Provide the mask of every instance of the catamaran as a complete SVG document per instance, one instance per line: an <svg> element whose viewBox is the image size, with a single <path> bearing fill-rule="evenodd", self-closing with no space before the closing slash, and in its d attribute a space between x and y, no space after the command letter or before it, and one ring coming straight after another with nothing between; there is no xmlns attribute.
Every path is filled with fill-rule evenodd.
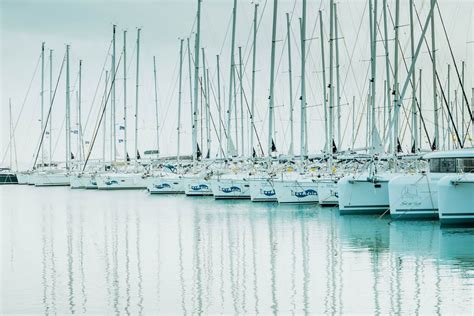
<svg viewBox="0 0 474 316"><path fill-rule="evenodd" d="M389 184L390 212L392 218L396 219L419 218L437 219L441 218L440 205L447 216L442 216L445 222L451 222L455 223L457 219L462 221L462 212L466 212L466 218L469 219L469 214L474 209L474 204L470 204L474 191L468 191L473 188L470 181L472 170L471 166L474 160L474 150L470 149L463 149L465 150L442 151L426 154L423 158L429 161L429 168L428 172L424 171L414 174L410 174L400 175L392 179ZM459 215L449 215L449 213L454 214ZM452 221L448 219L452 217Z"/></svg>
<svg viewBox="0 0 474 316"><path fill-rule="evenodd" d="M439 219L442 225L449 225L453 224L458 225L474 225L474 150L470 150L465 156L456 159L456 168L457 174L449 175L442 178L438 183L438 203Z"/></svg>

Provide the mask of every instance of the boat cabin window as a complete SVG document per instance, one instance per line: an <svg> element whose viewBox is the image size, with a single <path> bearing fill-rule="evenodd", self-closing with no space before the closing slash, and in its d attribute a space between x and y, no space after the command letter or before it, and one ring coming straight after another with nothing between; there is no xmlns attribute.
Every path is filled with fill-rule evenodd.
<svg viewBox="0 0 474 316"><path fill-rule="evenodd" d="M474 158L435 158L430 160L430 172L433 173L474 173Z"/></svg>
<svg viewBox="0 0 474 316"><path fill-rule="evenodd" d="M459 163L459 168L461 172L468 173L474 173L474 158L461 158L463 159L458 159Z"/></svg>

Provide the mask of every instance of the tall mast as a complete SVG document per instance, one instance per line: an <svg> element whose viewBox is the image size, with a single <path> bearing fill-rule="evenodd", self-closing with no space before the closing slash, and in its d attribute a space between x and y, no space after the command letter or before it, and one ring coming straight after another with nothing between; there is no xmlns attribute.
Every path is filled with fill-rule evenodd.
<svg viewBox="0 0 474 316"><path fill-rule="evenodd" d="M44 118L44 64L45 58L44 54L45 46L45 42L42 42L41 51L41 90L40 94L41 102L41 131L43 134L44 127L45 129ZM44 167L44 147L45 146L41 145L41 162Z"/></svg>
<svg viewBox="0 0 474 316"><path fill-rule="evenodd" d="M332 158L333 148L333 127L334 119L333 115L334 107L334 63L333 53L334 47L333 49L334 35L334 1L332 0L330 2L330 33L329 44L330 48L329 83L329 112L328 139L327 144L329 153ZM330 169L332 169L332 159L330 159Z"/></svg>
<svg viewBox="0 0 474 316"><path fill-rule="evenodd" d="M366 138L365 147L368 148L371 146L371 141L370 137L371 125L371 95L370 90L367 94L367 98L366 115L366 124L367 128L366 129Z"/></svg>
<svg viewBox="0 0 474 316"><path fill-rule="evenodd" d="M353 96L352 103L352 139L351 148L354 149L355 143L355 133L356 135L355 126L355 96Z"/></svg>
<svg viewBox="0 0 474 316"><path fill-rule="evenodd" d="M230 64L230 68L229 77L230 75L229 84L229 100L227 114L227 122L226 126L227 132L227 153L228 157L233 156L235 150L234 145L232 141L231 130L231 122L232 104L232 100L234 97L233 89L234 87L233 85L235 80L234 78L235 56L234 57L235 51L235 42L236 24L237 4L237 0L234 0L233 4L232 19L232 32L231 43Z"/></svg>
<svg viewBox="0 0 474 316"><path fill-rule="evenodd" d="M194 117L193 96L193 90L192 71L191 53L190 46L190 42L189 38L187 38L188 66L189 86L190 109L190 111L191 126L193 126ZM192 150L193 150L194 146L195 146L193 142L192 146Z"/></svg>
<svg viewBox="0 0 474 316"><path fill-rule="evenodd" d="M440 111L441 109L441 132L442 146L440 140L440 145L442 150L446 150L446 143L447 143L446 139L445 118L445 114L444 109L441 105ZM442 95L440 95L439 102L442 105L444 101L442 98Z"/></svg>
<svg viewBox="0 0 474 316"><path fill-rule="evenodd" d="M156 152L157 157L155 158L159 158L160 153L160 149L159 134L160 136L159 129L159 113L158 102L157 85L156 64L156 59L154 55L153 57L153 61L154 81L154 93L155 109L156 129L156 146L157 154Z"/></svg>
<svg viewBox="0 0 474 316"><path fill-rule="evenodd" d="M201 5L201 0L197 0L198 4L197 15L197 31L195 36L194 59L194 105L193 114L192 137L192 146L193 161L197 161L198 157L197 155L198 153L197 148L198 150L197 137L198 111L199 95L198 91L199 87L199 64L200 42L200 27Z"/></svg>
<svg viewBox="0 0 474 316"><path fill-rule="evenodd" d="M207 153L206 157L210 159L211 147L211 130L210 126L211 122L210 117L210 100L209 96L210 88L209 70L207 67L206 72L206 122L207 142Z"/></svg>
<svg viewBox="0 0 474 316"><path fill-rule="evenodd" d="M77 135L76 140L76 155L73 159L79 163L80 163L81 158L80 157L80 149L81 143L80 145L79 128L79 94L77 90L76 89L75 94L76 100L75 98L76 104L76 123L75 125L76 129L74 133Z"/></svg>
<svg viewBox="0 0 474 316"><path fill-rule="evenodd" d="M136 52L136 89L135 116L135 149L134 151L136 156L136 160L137 162L139 158L138 147L138 110L139 102L138 104L139 98L139 68L140 46L140 34L141 30L139 27L137 30L137 38L136 43L137 47Z"/></svg>
<svg viewBox="0 0 474 316"><path fill-rule="evenodd" d="M52 97L53 93L52 86L53 85L52 78L52 67L53 55L53 51L51 48L49 51L49 68L50 66L49 73L49 107L51 106L52 102ZM51 166L52 162L52 116L50 113L49 120L49 163Z"/></svg>
<svg viewBox="0 0 474 316"><path fill-rule="evenodd" d="M395 31L394 54L394 88L393 99L394 114L392 150L392 154L396 155L398 151L398 128L399 112L400 108L398 103L399 101L399 92L400 94L399 88L398 67L399 55L398 57L399 52L398 48L399 32L399 0L395 0Z"/></svg>
<svg viewBox="0 0 474 316"><path fill-rule="evenodd" d="M276 32L277 14L277 8L278 0L274 0L273 15L272 36L271 59L270 79L269 100L269 120L268 143L268 157L270 158L272 154L273 150L273 139L274 129L273 125L274 107L274 91L275 55Z"/></svg>
<svg viewBox="0 0 474 316"><path fill-rule="evenodd" d="M374 78L374 66L375 62L374 53L374 24L375 14L373 8L373 0L369 0L369 22L370 40L369 38L370 46L370 58L371 74L369 80L369 90L367 102L367 120L366 147L370 146L371 148L370 152L372 152L374 148L374 144L370 141L370 145L368 140L371 134L372 136L374 131L373 125L370 124L370 118L375 116L375 104L372 103L373 100L371 96L374 92L375 81Z"/></svg>
<svg viewBox="0 0 474 316"><path fill-rule="evenodd" d="M433 92L433 96L434 118L434 138L432 148L434 151L440 147L439 130L439 110L437 102L438 102L437 97L437 90L436 77L437 73L436 64L436 49L435 32L435 28L434 15L431 18L431 35L432 57L432 70ZM431 10L433 12L436 0L431 0Z"/></svg>
<svg viewBox="0 0 474 316"><path fill-rule="evenodd" d="M435 0L433 0L430 10L425 23L423 27L422 32L415 51L414 58L407 73L407 78L404 83L401 90L398 89L398 83L396 80L397 86L396 91L400 91L396 95L396 100L395 105L398 110L401 105L401 101L399 104L399 100L403 100L407 89L410 82L411 73L415 70L414 66L417 58L420 52L422 44L425 38L426 32L428 28L428 25L433 16L434 4ZM394 126L397 127L395 123L397 116L395 116L394 121ZM398 34L396 31L396 38L398 41ZM397 80L397 76L395 79ZM397 69L397 75L398 69Z"/></svg>
<svg viewBox="0 0 474 316"><path fill-rule="evenodd" d="M450 64L448 64L447 78L447 101L446 108L449 109L450 109L451 105L450 81ZM448 115L446 115L447 133L447 140L448 150L452 149L451 148L451 125L452 125Z"/></svg>
<svg viewBox="0 0 474 316"><path fill-rule="evenodd" d="M386 101L387 103L383 105L388 109L388 117L386 122L383 123L391 122L392 111L391 106L391 93L390 95L391 87L391 75L389 54L388 37L387 13L387 0L383 0L383 13L384 35L385 62L386 74L386 88L385 86ZM388 124L388 132L384 129L384 141L389 134L389 146L388 150L391 151L392 145L391 129L392 128L391 124Z"/></svg>
<svg viewBox="0 0 474 316"><path fill-rule="evenodd" d="M70 169L71 147L71 140L70 135L71 131L70 124L70 74L69 59L69 55L70 45L66 45L66 169L68 170Z"/></svg>
<svg viewBox="0 0 474 316"><path fill-rule="evenodd" d="M370 14L371 26L370 24L371 36L371 81L370 79L371 89L370 99L371 107L371 144L372 150L375 150L376 144L377 134L375 114L375 110L376 106L375 102L376 98L376 59L377 55L376 53L377 31L377 0L375 0L375 5L372 12L372 0L369 0Z"/></svg>
<svg viewBox="0 0 474 316"><path fill-rule="evenodd" d="M106 161L106 129L107 131L106 125L107 127L106 120L107 116L105 110L106 112L107 97L108 83L109 77L109 73L110 72L106 71L103 100L103 111L105 112L103 118L103 143L102 154L104 165Z"/></svg>
<svg viewBox="0 0 474 316"><path fill-rule="evenodd" d="M254 8L253 29L253 39L252 62L252 80L251 95L251 99L250 128L250 155L254 156L253 155L254 149L254 120L255 98L255 82L256 60L256 55L257 33L257 20L258 4L255 4Z"/></svg>
<svg viewBox="0 0 474 316"><path fill-rule="evenodd" d="M84 157L83 156L84 151L83 150L83 141L82 120L82 111L81 107L82 97L82 60L79 60L79 75L78 82L79 86L78 93L78 137L79 141L78 152L79 161L82 161Z"/></svg>
<svg viewBox="0 0 474 316"><path fill-rule="evenodd" d="M115 71L116 71L115 67L116 63L116 25L113 25L113 38L112 42L111 75L111 89L112 87L111 103L112 117L111 124L112 138L111 142L112 144L111 149L112 161L116 161L116 107L115 80L116 76Z"/></svg>
<svg viewBox="0 0 474 316"><path fill-rule="evenodd" d="M241 155L243 158L245 149L244 134L244 115L243 94L243 65L241 49L241 46L238 47L239 63L239 83L240 97L241 127Z"/></svg>
<svg viewBox="0 0 474 316"><path fill-rule="evenodd" d="M180 55L179 76L179 82L178 103L178 114L177 135L177 161L179 165L180 157L180 147L181 125L181 119L182 97L182 87L183 55L183 44L184 40L180 38Z"/></svg>
<svg viewBox="0 0 474 316"><path fill-rule="evenodd" d="M385 128L387 120L387 98L387 94L384 92L387 91L387 82L388 81L384 80L383 91L383 115L382 120L383 121L379 122L379 129L382 133L383 131L383 141L385 141Z"/></svg>
<svg viewBox="0 0 474 316"><path fill-rule="evenodd" d="M218 120L219 132L219 156L221 157L223 156L222 147L222 141L223 143L222 134L222 117L221 96L220 75L220 59L219 55L216 55L217 73L217 81L218 107L218 111L219 117L218 115L219 121Z"/></svg>
<svg viewBox="0 0 474 316"><path fill-rule="evenodd" d="M294 123L293 114L294 110L293 105L293 95L292 74L292 70L291 47L291 27L289 13L286 13L287 29L287 35L288 57L288 67L289 89L289 97L290 113L289 118L290 116L290 143L288 155L293 156L294 154Z"/></svg>
<svg viewBox="0 0 474 316"><path fill-rule="evenodd" d="M330 146L330 145L327 140L328 140L328 122L327 99L326 92L325 92L327 87L326 84L326 71L325 60L324 37L324 32L323 27L322 12L323 11L319 10L320 33L321 51L322 72L323 88L323 98L324 118L325 128L326 146L325 150L329 150Z"/></svg>
<svg viewBox="0 0 474 316"><path fill-rule="evenodd" d="M218 152L219 157L223 157L222 148L222 118L221 97L220 76L220 58L218 54L216 56L216 63L217 71L216 69L217 75L217 97L218 117L218 135L219 147Z"/></svg>
<svg viewBox="0 0 474 316"><path fill-rule="evenodd" d="M301 49L301 131L300 135L301 139L301 151L300 153L301 161L303 161L305 156L307 156L307 151L306 118L306 86L305 82L306 54L306 0L303 0L302 7L302 17L300 21Z"/></svg>
<svg viewBox="0 0 474 316"><path fill-rule="evenodd" d="M209 77L208 76L208 72L206 67L205 50L204 48L201 48L202 52L202 57L203 77L201 88L204 93L204 102L205 110L204 108L205 113L206 125L206 147L207 145L206 158L210 152L210 136L209 105L208 84Z"/></svg>
<svg viewBox="0 0 474 316"><path fill-rule="evenodd" d="M336 68L336 83L337 81L336 90L337 124L337 147L340 148L342 147L341 116L341 108L340 85L340 75L339 52L339 46L338 27L337 6L338 5L334 4L334 19L335 39L334 37L335 44L335 48L336 56L335 54ZM374 78L375 81L375 77Z"/></svg>
<svg viewBox="0 0 474 316"><path fill-rule="evenodd" d="M9 146L10 164L10 170L12 170L13 164L13 136L12 119L12 115L11 98L9 98L9 137L10 135L9 142Z"/></svg>
<svg viewBox="0 0 474 316"><path fill-rule="evenodd" d="M126 38L127 32L125 29L123 32L123 70L124 82L123 80L124 106L123 112L124 114L123 119L124 129L123 127L124 134L123 138L124 148L124 161L127 162L127 75L126 42Z"/></svg>
<svg viewBox="0 0 474 316"><path fill-rule="evenodd" d="M411 105L412 113L412 148L414 152L418 151L419 147L418 140L418 118L417 120L418 112L416 102L416 71L412 71L412 101ZM415 53L414 34L414 21L413 10L414 5L413 0L409 1L410 9L409 13L410 15L410 41L411 49L412 63L415 63L414 57Z"/></svg>
<svg viewBox="0 0 474 316"><path fill-rule="evenodd" d="M418 116L419 122L419 128L418 135L419 139L418 141L420 152L422 148L422 123L421 121L422 113L422 70L420 67L419 72L419 84L418 91L419 95L418 100L420 115Z"/></svg>
<svg viewBox="0 0 474 316"><path fill-rule="evenodd" d="M238 124L237 105L237 85L235 75L235 73L234 74L232 83L233 85L233 89L234 93L233 94L234 101L233 103L235 116L234 114L234 122L235 130L234 128L235 134L235 143L233 147L233 151L235 155L237 155L239 151L239 142L238 138L239 138L238 128ZM233 70L234 72L236 71L235 64Z"/></svg>

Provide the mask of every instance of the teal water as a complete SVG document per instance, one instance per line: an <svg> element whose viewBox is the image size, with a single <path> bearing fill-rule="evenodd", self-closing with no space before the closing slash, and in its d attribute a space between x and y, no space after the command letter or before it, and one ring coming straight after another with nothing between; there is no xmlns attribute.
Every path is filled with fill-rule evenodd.
<svg viewBox="0 0 474 316"><path fill-rule="evenodd" d="M474 228L441 229L438 222L423 221L395 222L374 216L339 216L337 209L314 206L291 206L243 201L215 201L211 198L188 198L184 196L148 196L144 191L119 191L113 192L74 190L67 188L39 188L23 186L2 186L0 190L2 222L2 314L69 314L74 313L119 314L264 313L379 313L472 314L474 286Z"/></svg>

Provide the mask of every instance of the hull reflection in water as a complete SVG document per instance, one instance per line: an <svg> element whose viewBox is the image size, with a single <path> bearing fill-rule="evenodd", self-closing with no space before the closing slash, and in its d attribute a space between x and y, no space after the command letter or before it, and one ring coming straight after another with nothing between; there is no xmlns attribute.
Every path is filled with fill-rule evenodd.
<svg viewBox="0 0 474 316"><path fill-rule="evenodd" d="M474 229L441 229L438 222L425 221L395 222L374 215L340 216L336 209L311 205L280 205L276 203L251 203L247 201L216 201L211 197L192 199L182 195L150 197L139 191L120 191L72 190L63 187L37 188L26 186L5 186L0 188L2 207L2 313L55 314L90 313L100 314L125 313L136 314L253 313L310 313L431 314L440 313L465 314L471 312L468 302L473 291L472 276L474 269Z"/></svg>

